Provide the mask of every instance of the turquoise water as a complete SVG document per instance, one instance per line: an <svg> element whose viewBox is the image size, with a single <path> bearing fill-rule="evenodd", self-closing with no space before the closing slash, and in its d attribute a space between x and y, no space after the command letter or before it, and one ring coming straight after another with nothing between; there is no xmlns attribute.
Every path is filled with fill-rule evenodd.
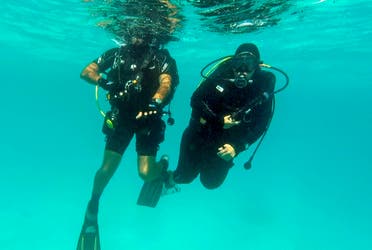
<svg viewBox="0 0 372 250"><path fill-rule="evenodd" d="M236 35L201 31L199 18L190 6L183 6L187 20L180 41L171 43L167 46L178 63L181 81L173 106L176 125L168 128L166 141L161 146L160 153L170 153L171 169L176 165L181 134L187 123L189 112L189 98L198 83L200 69L211 60L233 52L241 42L254 42L259 46L265 62L281 68L289 74L291 81L289 88L277 96L276 113L267 136L254 161L253 170L245 171L242 165L250 153L240 155L223 186L215 191L205 190L197 179L192 185L182 186L181 193L163 198L155 210L134 205L142 182L136 174L136 157L133 145L126 151L121 166L103 195L99 217L102 249L222 250L227 249L278 250L327 250L372 249L372 184L371 155L370 142L372 138L371 86L372 30L372 1L298 1L301 15L285 15L279 24L253 33ZM101 133L102 119L96 109L93 88L79 79L79 73L86 64L110 47L115 46L109 34L95 27L83 1L4 1L0 15L0 40L2 85L0 103L2 109L0 139L1 174L0 241L1 249L75 249L94 174L100 164L105 139ZM278 83L283 81L278 75Z"/></svg>

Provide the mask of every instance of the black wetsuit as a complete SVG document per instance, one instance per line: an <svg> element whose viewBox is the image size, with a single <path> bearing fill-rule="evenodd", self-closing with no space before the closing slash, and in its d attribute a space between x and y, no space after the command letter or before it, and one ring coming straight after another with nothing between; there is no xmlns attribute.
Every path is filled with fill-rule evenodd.
<svg viewBox="0 0 372 250"><path fill-rule="evenodd" d="M219 148L225 144L229 144L233 146L237 154L245 150L247 146L253 143L261 136L272 116L272 95L259 105L253 108L249 114L243 117L241 123L228 129L223 129L223 120L224 116L231 114L240 110L257 97L262 96L265 92L270 94L274 91L275 81L275 77L272 73L258 69L254 74L250 83L244 88L237 88L232 81L234 75L229 60L218 67L197 89L194 93L191 99L192 115L189 125L184 132L182 138L179 159L177 168L174 173L174 178L177 183L191 183L200 173L200 178L203 185L208 189L216 188L222 184L233 164L232 160L228 162L220 158L217 154ZM207 120L204 126L199 122L201 117Z"/></svg>
<svg viewBox="0 0 372 250"><path fill-rule="evenodd" d="M136 136L136 150L139 155L156 155L159 145L164 139L165 125L160 116L149 118L136 120L135 118L139 111L145 111L159 87L159 76L162 74L169 74L172 78L172 88L171 92L162 104L168 104L179 81L176 63L167 50L144 47L123 46L119 48L110 49L94 61L99 66L99 72L106 72L108 81L114 82L114 86L110 91L110 101L112 108L118 110L118 124L113 132L106 135L106 149L123 154L135 134ZM118 98L114 98L115 94Z"/></svg>

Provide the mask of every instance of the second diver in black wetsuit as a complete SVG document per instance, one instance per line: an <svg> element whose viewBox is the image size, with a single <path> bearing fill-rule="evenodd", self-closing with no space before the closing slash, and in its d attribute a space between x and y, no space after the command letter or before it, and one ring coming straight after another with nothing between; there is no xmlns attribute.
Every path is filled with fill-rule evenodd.
<svg viewBox="0 0 372 250"><path fill-rule="evenodd" d="M215 189L223 183L230 169L234 165L233 160L238 154L246 149L258 139L265 132L273 114L272 106L275 83L275 77L273 73L261 69L259 65L260 61L260 54L256 44L246 43L239 46L231 59L221 62L218 66L199 86L193 94L191 98L192 115L188 126L185 130L182 137L177 168L174 172L169 172L169 177L166 183L170 187L176 184L185 184L190 183L199 175L202 184L209 189Z"/></svg>

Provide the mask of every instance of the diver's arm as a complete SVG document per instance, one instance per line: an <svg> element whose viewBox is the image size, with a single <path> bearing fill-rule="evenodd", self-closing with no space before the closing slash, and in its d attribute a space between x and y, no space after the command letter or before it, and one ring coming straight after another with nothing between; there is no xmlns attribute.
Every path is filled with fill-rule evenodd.
<svg viewBox="0 0 372 250"><path fill-rule="evenodd" d="M97 63L93 62L91 63L83 69L80 75L80 79L81 78L88 82L88 83L96 85L101 77Z"/></svg>
<svg viewBox="0 0 372 250"><path fill-rule="evenodd" d="M200 110L204 109L205 100L209 97L215 98L215 89L218 84L219 81L223 80L227 77L224 77L226 69L223 63L209 75L205 76L202 76L205 78L199 85L192 95L191 100L191 106L193 109Z"/></svg>
<svg viewBox="0 0 372 250"><path fill-rule="evenodd" d="M105 89L108 81L100 75L103 73L108 69L109 69L114 62L116 56L118 52L119 48L114 48L109 50L104 53L98 58L93 61L85 67L82 71L80 75L80 77L89 83L94 85L98 85L97 84Z"/></svg>
<svg viewBox="0 0 372 250"><path fill-rule="evenodd" d="M140 110L136 116L136 120L144 118L142 117L147 117L151 115L161 114L161 111L164 106L164 101L165 99L169 94L171 90L172 84L172 79L170 75L165 73L164 73L159 76L159 85L158 89L154 95L153 94L152 100L149 104L146 110L141 111Z"/></svg>
<svg viewBox="0 0 372 250"><path fill-rule="evenodd" d="M162 102L166 99L168 95L171 91L172 83L172 78L170 74L164 73L159 76L159 86L156 92L153 96L152 99L154 100L158 100Z"/></svg>
<svg viewBox="0 0 372 250"><path fill-rule="evenodd" d="M191 103L191 107L196 110L202 110L204 107L203 103L206 96L211 91L207 91L211 88L212 83L213 82L208 79L204 81L197 87L197 88L192 95L190 105Z"/></svg>
<svg viewBox="0 0 372 250"><path fill-rule="evenodd" d="M211 79L207 79L203 82L202 82L192 95L191 100L192 114L193 118L198 119L201 124L208 124L220 127L222 128L224 124L224 114L220 112L216 111L218 103L222 101L220 97L215 90L216 86L216 82Z"/></svg>

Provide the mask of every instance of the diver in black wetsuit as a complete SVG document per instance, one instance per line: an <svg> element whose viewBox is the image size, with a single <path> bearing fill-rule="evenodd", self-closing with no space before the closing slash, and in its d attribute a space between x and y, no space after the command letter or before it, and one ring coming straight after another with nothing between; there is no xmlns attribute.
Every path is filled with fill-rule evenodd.
<svg viewBox="0 0 372 250"><path fill-rule="evenodd" d="M163 107L170 102L179 80L176 63L167 50L162 48L155 42L153 37L144 30L137 30L128 41L128 45L108 50L98 58L86 66L81 73L81 78L92 84L97 85L108 92L109 99L112 110L106 113L103 131L106 135L106 143L103 160L101 166L96 173L91 197L86 210L84 223L78 244L78 250L87 249L100 249L97 219L100 196L121 162L122 156L134 136L136 137L136 149L138 157L137 167L139 175L145 182L149 182L159 177L167 163L167 158L156 162L156 157L159 145L164 140L165 124L162 119Z"/></svg>
<svg viewBox="0 0 372 250"><path fill-rule="evenodd" d="M88 65L81 73L81 77L91 83L96 84L110 93L110 102L113 108L106 119L104 130L107 136L103 162L101 167L97 172L93 188L92 197L88 207L89 212L96 214L98 209L98 201L105 187L119 165L122 155L135 134L136 138L136 150L138 154L138 167L139 175L146 181L151 181L159 176L162 168L155 160L159 145L164 139L164 133L165 125L161 118L162 108L169 102L173 92L178 83L178 75L175 61L166 49L150 46L151 39L144 34L144 37L133 37L129 45L111 49ZM99 74L107 71L107 79Z"/></svg>
<svg viewBox="0 0 372 250"><path fill-rule="evenodd" d="M178 164L175 172L169 172L169 176L165 186L172 187L176 184L183 184L190 183L199 175L202 183L206 188L211 189L217 188L224 182L229 170L233 165L233 159L252 144L265 132L273 114L272 106L275 83L275 76L270 72L262 70L259 65L260 61L260 54L256 45L247 42L238 47L232 59L221 62L216 69L204 80L193 94L191 99L192 115L188 126L183 133Z"/></svg>

